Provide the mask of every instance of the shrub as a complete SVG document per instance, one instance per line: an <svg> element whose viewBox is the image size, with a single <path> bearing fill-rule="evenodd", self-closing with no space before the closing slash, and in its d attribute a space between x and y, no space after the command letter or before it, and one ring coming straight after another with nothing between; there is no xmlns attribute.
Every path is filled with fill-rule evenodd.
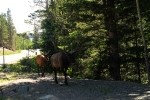
<svg viewBox="0 0 150 100"><path fill-rule="evenodd" d="M22 69L22 71L29 72L36 72L37 70L36 63L35 62L35 58L31 58L25 57L27 58L22 58L24 59L20 60L20 64L24 66Z"/></svg>

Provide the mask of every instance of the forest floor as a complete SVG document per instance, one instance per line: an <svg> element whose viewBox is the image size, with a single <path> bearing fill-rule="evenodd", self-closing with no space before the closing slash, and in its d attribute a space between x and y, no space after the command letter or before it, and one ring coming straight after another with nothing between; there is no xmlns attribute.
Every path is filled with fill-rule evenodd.
<svg viewBox="0 0 150 100"><path fill-rule="evenodd" d="M69 85L67 86L63 84L63 78L59 79L60 84L55 84L53 79L52 76L47 74L44 78L39 77L35 74L30 73L32 74L24 75L18 75L16 79L7 81L0 84L0 100L150 100L150 86L148 85L141 84L129 82L117 81L109 81L99 80L79 79L68 79Z"/></svg>

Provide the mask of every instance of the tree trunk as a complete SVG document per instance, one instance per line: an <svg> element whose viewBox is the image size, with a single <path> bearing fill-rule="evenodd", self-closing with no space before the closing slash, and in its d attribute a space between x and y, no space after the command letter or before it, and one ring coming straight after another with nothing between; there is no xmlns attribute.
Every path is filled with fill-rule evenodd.
<svg viewBox="0 0 150 100"><path fill-rule="evenodd" d="M120 69L120 59L118 49L118 35L116 26L115 15L115 0L103 0L104 4L104 5L106 9L104 13L105 20L105 24L106 28L108 31L109 43L108 41L109 53L109 70L111 77L115 80L121 80Z"/></svg>
<svg viewBox="0 0 150 100"><path fill-rule="evenodd" d="M145 63L147 68L148 78L148 82L150 85L150 66L148 61L148 57L147 46L145 40L145 36L143 32L142 21L140 11L139 4L139 0L136 0L137 14L138 14L139 22L140 27L139 27L142 38L143 42L144 49L144 53Z"/></svg>

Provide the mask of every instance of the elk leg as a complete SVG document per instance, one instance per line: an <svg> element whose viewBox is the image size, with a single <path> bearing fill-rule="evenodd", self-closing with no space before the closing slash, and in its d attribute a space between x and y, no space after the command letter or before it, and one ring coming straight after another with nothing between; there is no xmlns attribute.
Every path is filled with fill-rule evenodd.
<svg viewBox="0 0 150 100"><path fill-rule="evenodd" d="M45 77L44 72L45 74L45 67L42 67L42 75L40 76Z"/></svg>
<svg viewBox="0 0 150 100"><path fill-rule="evenodd" d="M54 69L55 77L55 83L58 84L57 75L57 71L58 70Z"/></svg>
<svg viewBox="0 0 150 100"><path fill-rule="evenodd" d="M67 75L66 71L68 70L64 69L63 72L63 73L65 77L65 84L68 85L67 79Z"/></svg>
<svg viewBox="0 0 150 100"><path fill-rule="evenodd" d="M40 76L40 68L38 67L41 67L37 65L38 69L37 68L38 72L38 76Z"/></svg>

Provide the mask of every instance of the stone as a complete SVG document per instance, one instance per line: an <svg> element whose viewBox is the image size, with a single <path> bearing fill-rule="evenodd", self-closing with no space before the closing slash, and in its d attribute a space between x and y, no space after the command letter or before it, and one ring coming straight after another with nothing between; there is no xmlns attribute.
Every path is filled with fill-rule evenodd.
<svg viewBox="0 0 150 100"><path fill-rule="evenodd" d="M61 100L59 99L53 95L49 94L50 95L45 95L41 97L40 96L38 100Z"/></svg>

